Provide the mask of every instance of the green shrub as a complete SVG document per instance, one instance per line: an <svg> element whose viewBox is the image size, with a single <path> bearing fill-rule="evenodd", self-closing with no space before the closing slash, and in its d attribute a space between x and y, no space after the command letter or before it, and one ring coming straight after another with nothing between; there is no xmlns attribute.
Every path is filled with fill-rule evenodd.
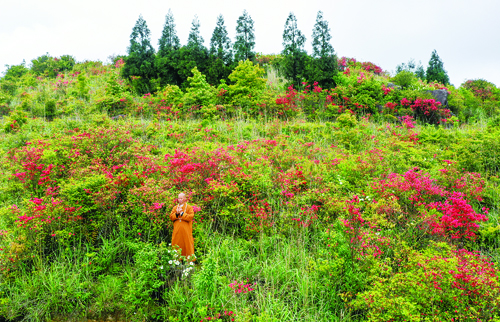
<svg viewBox="0 0 500 322"><path fill-rule="evenodd" d="M402 87L402 88L406 88L410 86L417 81L417 78L413 72L405 70L403 70L396 74L392 79L394 83Z"/></svg>

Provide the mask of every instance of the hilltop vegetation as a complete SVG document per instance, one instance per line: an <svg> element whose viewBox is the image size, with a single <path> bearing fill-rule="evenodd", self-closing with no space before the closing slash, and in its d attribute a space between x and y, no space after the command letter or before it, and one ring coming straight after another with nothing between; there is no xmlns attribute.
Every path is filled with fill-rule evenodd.
<svg viewBox="0 0 500 322"><path fill-rule="evenodd" d="M176 65L174 58L197 47L196 22L188 46L181 47L169 12L158 52L147 46L148 34L142 19L135 25L127 57L115 57L112 63L77 62L71 56L53 57L47 54L33 60L31 65L10 66L0 82L0 111L3 117L0 133L0 317L9 320L79 320L238 321L441 321L495 320L500 318L499 243L500 89L485 80L468 80L457 88L447 83L442 63L434 52L426 72L412 62L400 65L394 77L373 63L335 56L330 45L308 57L298 41L284 37L284 52L279 55L252 54L252 37L241 35L234 47L228 46L221 16L207 51L216 67L204 67L191 58ZM173 227L167 215L179 191L187 192L196 212L194 227L196 265L186 264L169 244ZM434 99L433 90L448 93L446 107ZM253 29L247 13L241 18L241 33ZM318 14L316 37L329 28ZM295 29L296 22L291 14L284 30Z"/></svg>

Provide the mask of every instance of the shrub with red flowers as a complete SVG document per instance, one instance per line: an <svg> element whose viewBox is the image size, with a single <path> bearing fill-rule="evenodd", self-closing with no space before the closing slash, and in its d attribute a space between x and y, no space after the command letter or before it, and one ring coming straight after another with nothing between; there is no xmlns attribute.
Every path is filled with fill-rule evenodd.
<svg viewBox="0 0 500 322"><path fill-rule="evenodd" d="M430 320L453 321L488 321L494 319L500 311L500 282L496 272L498 268L490 259L479 254L462 249L456 250L443 243L432 245L424 251L418 251L406 249L396 255L392 270L386 264L386 273L378 279L369 290L358 294L356 300L352 302L353 308L367 310L367 318L371 321L415 321Z"/></svg>
<svg viewBox="0 0 500 322"><path fill-rule="evenodd" d="M368 72L372 72L376 74L380 74L384 71L381 70L383 69L378 66L370 62L358 62L355 58L351 58L343 57L338 60L338 64L340 69L343 70L346 68L353 67L359 67Z"/></svg>
<svg viewBox="0 0 500 322"><path fill-rule="evenodd" d="M471 91L473 95L479 98L483 101L490 100L499 100L500 98L499 92L494 84L483 79L477 79L473 80L468 80L464 82L461 86Z"/></svg>
<svg viewBox="0 0 500 322"><path fill-rule="evenodd" d="M475 239L480 223L487 220L486 216L475 211L468 201L469 196L474 197L474 193L468 195L453 188L449 190L438 184L436 179L431 178L428 174L421 172L418 168L414 168L402 175L391 173L385 179L374 182L372 188L379 198L396 197L401 206L401 212L395 216L390 214L387 219L393 222L401 229L406 230L415 225L425 232L445 238L449 241L465 239ZM453 187L460 189L459 184ZM462 177L459 182L466 179ZM403 222L399 218L404 218Z"/></svg>

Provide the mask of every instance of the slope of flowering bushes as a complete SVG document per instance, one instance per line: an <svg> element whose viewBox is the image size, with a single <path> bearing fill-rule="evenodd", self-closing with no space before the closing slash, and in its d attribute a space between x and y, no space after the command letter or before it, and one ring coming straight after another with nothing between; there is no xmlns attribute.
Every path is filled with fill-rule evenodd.
<svg viewBox="0 0 500 322"><path fill-rule="evenodd" d="M123 59L106 66L100 62L86 62L74 64L71 69L66 68L54 77L38 76L29 70L21 76L0 79L0 114L8 116L4 124L5 131L16 131L24 124L27 117L39 117L47 119L64 116L82 116L105 112L113 116L128 114L142 117L167 119L226 119L236 116L248 118L275 118L288 119L302 114L313 120L332 120L347 110L359 115L372 114L388 120L407 115L431 124L462 122L482 116L493 116L499 109L498 90L495 85L483 80L469 80L457 88L441 84L424 82L413 76L401 86L396 85L399 81L397 76L392 78L378 66L369 62L359 62L352 58L343 57L339 61L340 74L335 77L336 88L322 88L315 83L286 88L266 82L265 70L249 61L239 63L229 77L230 83L210 85L203 74L194 68L185 88L169 85L140 97L133 93L132 86L119 77L124 64ZM449 94L447 106L441 106L429 92L437 89L447 90Z"/></svg>
<svg viewBox="0 0 500 322"><path fill-rule="evenodd" d="M170 85L138 98L119 76L124 61L108 66L98 62L78 63L51 77L33 76L29 71L19 78L0 81L0 112L5 115L0 133L0 316L8 320L75 320L112 318L127 320L233 320L237 321L332 320L416 321L427 320L493 320L499 318L499 211L500 127L496 86L481 80L467 82L459 88L423 82L413 77L403 83L399 77L392 78L376 64L341 58L335 88L323 89L316 83L284 88L266 82L264 70L248 61L239 65L229 77L232 82L212 87L195 67L185 89ZM196 213L194 227L196 263L183 260L170 243L172 227L168 214L180 190L187 193ZM438 89L449 91L448 106L441 106L428 91Z"/></svg>
<svg viewBox="0 0 500 322"><path fill-rule="evenodd" d="M210 252L216 234L240 240L259 240L263 243L274 235L285 239L309 235L317 240L312 247L306 242L301 246L313 253L308 265L317 268L303 273L322 285L310 290L329 295L330 307L317 312L316 319L326 319L343 306L356 317L380 320L416 319L424 314L441 318L478 318L483 320L499 315L496 310L499 293L496 259L470 252L480 248L487 254L495 252L498 203L497 167L485 156L482 175L462 161L450 144L460 145L461 140L498 132L498 128L448 130L420 127L409 117L400 124L370 122L368 117L358 119L350 113L343 113L332 123L275 120L265 123L242 121L195 122L146 122L139 120L114 121L102 116L86 122L56 120L38 129L39 121L30 120L20 132L5 134L2 147L5 157L2 167L2 227L0 260L5 304L1 309L5 317L36 316L21 305L23 296L14 285L22 285L26 268L42 270L58 254L74 254L85 271L71 278L96 282L94 288L76 287L70 295L81 305L47 309L38 316L65 316L74 310L90 318L109 313L132 317L138 313L143 317L152 313L164 317L186 314L201 318L225 315L222 306L208 312L203 305L223 303L238 315L284 316L272 311L260 311L250 304L253 292L266 292L276 278L263 271L238 268L254 274L246 277L256 285L248 294L231 295L231 283L242 278L220 265L248 251L245 247L215 256ZM195 311L172 311L176 304L167 299L175 288L169 281L177 269L175 257L166 257L171 230L167 214L179 190L187 192L198 210L194 233L201 267L216 265L211 275L202 269L193 273L194 300L190 304ZM109 293L112 305L105 307L92 299L111 278L123 294ZM207 279L222 291L217 295L198 289ZM463 299L459 306L452 301L453 296ZM317 308L320 303L314 300L307 305ZM438 285L431 277L441 273ZM400 305L408 306L408 311L399 312ZM402 280L417 283L415 289ZM248 296L238 302L233 296ZM295 311L291 316L305 316Z"/></svg>

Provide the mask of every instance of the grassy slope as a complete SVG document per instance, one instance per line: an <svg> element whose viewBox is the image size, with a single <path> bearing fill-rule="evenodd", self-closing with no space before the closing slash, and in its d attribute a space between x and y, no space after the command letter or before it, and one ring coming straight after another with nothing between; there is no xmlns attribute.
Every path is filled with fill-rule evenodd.
<svg viewBox="0 0 500 322"><path fill-rule="evenodd" d="M364 319L366 311L351 309L347 305L357 292L365 289L375 277L351 257L347 240L336 217L343 214L326 212L308 228L297 227L289 220L299 208L282 206L276 194L279 189L261 192L276 210L275 221L281 223L261 233L238 236L232 231L208 222L200 224L196 243L199 265L189 278L179 279L180 269L172 268L166 276L158 279L166 283L157 289L150 284L134 288L134 282L154 283L158 278L146 279L144 272L160 272L159 264L147 261L148 247L141 252L137 247L146 247L143 240L134 239L119 227L110 233L101 232L94 241L80 235L70 249L62 245L52 249L52 253L21 266L14 275L2 275L0 290L2 316L9 318L24 318L28 320L105 318L109 315L119 319L195 320L232 310L238 321L289 321L294 320L323 321ZM76 128L83 130L97 127L129 129L140 145L156 145L160 156L173 153L175 149L199 147L210 150L255 140L282 140L289 152L282 153L284 173L297 164L307 167L309 189L314 192L325 186L330 188L336 200L345 200L365 190L368 184L382 173L403 173L415 165L436 176L445 159L458 161L456 168L469 165L472 161L457 153L460 149L467 150L468 142L486 135L492 130L480 123L449 129L417 126L421 144L414 145L394 133L405 136L406 130L397 128L392 124L363 121L348 127L326 122L310 122L303 120L261 122L244 120L215 121L205 127L212 129L213 139L207 140L200 121L164 122L137 118L115 121L88 111L53 121L30 120L19 133L1 133L1 151L4 156L10 149L22 147L25 142L64 136L66 131ZM30 198L25 191L11 186L9 169L3 164L1 185L3 206L0 219L0 230L14 230L8 208ZM497 172L482 173L486 179L487 202L474 204L478 209L486 203L490 208L490 219L486 227L498 228L499 198ZM380 149L384 160L359 177L358 157L365 157L372 149ZM498 262L498 241L489 240L482 244L468 244L470 248L481 248ZM244 282L248 281L255 290L242 294L237 294L227 286L233 281ZM67 93L56 94L40 87L31 89L34 102L39 95L59 95L59 99ZM93 91L100 92L105 83L97 76L92 79L90 86ZM314 164L313 160L331 161L337 157L342 161L334 167ZM97 103L91 99L82 101L88 110ZM243 158L255 162L254 156L250 150ZM166 244L169 240L168 234L160 236ZM210 208L214 216L222 208ZM304 202L311 201L310 196L303 196ZM306 142L314 142L314 147L307 147ZM322 176L323 182L315 180L315 176ZM266 172L258 168L251 173ZM342 209L334 205L329 209Z"/></svg>

